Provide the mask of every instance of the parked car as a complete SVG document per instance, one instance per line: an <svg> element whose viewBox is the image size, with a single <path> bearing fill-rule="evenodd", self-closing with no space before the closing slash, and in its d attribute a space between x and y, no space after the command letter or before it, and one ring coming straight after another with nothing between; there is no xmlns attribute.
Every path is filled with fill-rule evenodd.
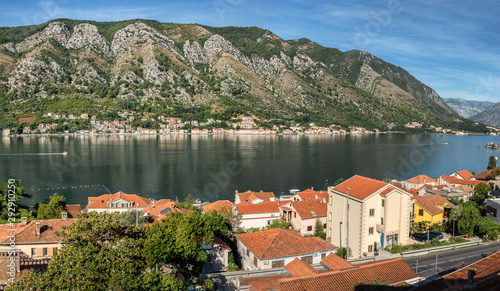
<svg viewBox="0 0 500 291"><path fill-rule="evenodd" d="M443 234L441 232L437 231L429 231L429 233L435 235L438 239L442 239L443 238Z"/></svg>
<svg viewBox="0 0 500 291"><path fill-rule="evenodd" d="M438 238L435 234L424 232L426 233L414 233L412 237L418 241L424 241L433 240L434 238Z"/></svg>

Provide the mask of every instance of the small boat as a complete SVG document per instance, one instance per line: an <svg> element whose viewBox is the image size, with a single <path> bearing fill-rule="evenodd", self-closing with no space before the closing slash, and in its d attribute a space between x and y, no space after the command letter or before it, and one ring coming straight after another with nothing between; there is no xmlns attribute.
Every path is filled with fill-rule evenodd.
<svg viewBox="0 0 500 291"><path fill-rule="evenodd" d="M63 155L67 156L65 155L68 155L68 152L66 151L64 151L63 154Z"/></svg>

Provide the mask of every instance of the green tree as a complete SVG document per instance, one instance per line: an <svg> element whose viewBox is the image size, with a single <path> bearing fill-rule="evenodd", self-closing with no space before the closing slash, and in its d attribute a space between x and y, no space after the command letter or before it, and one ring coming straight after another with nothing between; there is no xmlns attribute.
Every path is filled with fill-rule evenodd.
<svg viewBox="0 0 500 291"><path fill-rule="evenodd" d="M497 158L494 156L490 156L489 159L487 170L489 170L496 169L497 167Z"/></svg>
<svg viewBox="0 0 500 291"><path fill-rule="evenodd" d="M346 180L344 178L340 178L332 185L335 186L336 186L344 182Z"/></svg>
<svg viewBox="0 0 500 291"><path fill-rule="evenodd" d="M290 222L286 222L280 219L275 219L277 220L273 220L273 222L262 229L266 229L283 228L288 228L286 227L290 226Z"/></svg>
<svg viewBox="0 0 500 291"><path fill-rule="evenodd" d="M61 218L61 213L65 211L66 205L64 196L57 195L57 193L54 193L50 198L48 202L40 204L37 210L37 219L56 219Z"/></svg>
<svg viewBox="0 0 500 291"><path fill-rule="evenodd" d="M479 206L483 206L485 202L485 201L489 196L489 192L492 190L490 185L488 184L482 183L477 185L474 189L474 195L469 199L474 202Z"/></svg>
<svg viewBox="0 0 500 291"><path fill-rule="evenodd" d="M191 210L196 211L200 209L193 205L196 202L192 194L188 194L188 196L186 197L184 202L181 202L177 204L180 207Z"/></svg>
<svg viewBox="0 0 500 291"><path fill-rule="evenodd" d="M347 251L346 253L346 249L345 247L341 247L337 249L335 253L337 253L335 254L341 257L341 258L346 259ZM352 250L353 249L349 248L349 257L353 256L352 255Z"/></svg>
<svg viewBox="0 0 500 291"><path fill-rule="evenodd" d="M313 236L323 238L321 239L326 240L326 233L324 232L323 225L319 219L317 219L315 225L314 232Z"/></svg>
<svg viewBox="0 0 500 291"><path fill-rule="evenodd" d="M15 217L18 218L20 217L20 209L28 209L28 207L20 204L24 198L31 198L31 195L27 193L21 185L21 180L14 180L13 183L5 183L1 184L0 191L0 220L7 220L9 217L9 207L12 208L13 204L16 209L15 213ZM14 203L12 204L8 203Z"/></svg>
<svg viewBox="0 0 500 291"><path fill-rule="evenodd" d="M116 219L126 226L135 226L136 222L137 217L138 219L138 223L139 225L143 225L148 222L148 217L143 215L145 214L141 211L131 210L129 211L122 212L118 214L117 213Z"/></svg>

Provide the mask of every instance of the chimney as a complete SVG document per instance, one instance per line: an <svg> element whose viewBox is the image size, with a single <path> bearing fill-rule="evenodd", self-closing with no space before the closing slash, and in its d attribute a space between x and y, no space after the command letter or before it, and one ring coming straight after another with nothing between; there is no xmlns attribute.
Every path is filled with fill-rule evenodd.
<svg viewBox="0 0 500 291"><path fill-rule="evenodd" d="M326 204L326 199L325 198L322 199L324 204L325 202Z"/></svg>
<svg viewBox="0 0 500 291"><path fill-rule="evenodd" d="M67 220L68 216L68 212L62 212L61 214L62 220Z"/></svg>
<svg viewBox="0 0 500 291"><path fill-rule="evenodd" d="M21 225L23 226L27 225L27 217L21 217Z"/></svg>
<svg viewBox="0 0 500 291"><path fill-rule="evenodd" d="M315 195L315 199L318 199L318 195Z"/></svg>
<svg viewBox="0 0 500 291"><path fill-rule="evenodd" d="M40 235L40 222L36 222L36 235Z"/></svg>

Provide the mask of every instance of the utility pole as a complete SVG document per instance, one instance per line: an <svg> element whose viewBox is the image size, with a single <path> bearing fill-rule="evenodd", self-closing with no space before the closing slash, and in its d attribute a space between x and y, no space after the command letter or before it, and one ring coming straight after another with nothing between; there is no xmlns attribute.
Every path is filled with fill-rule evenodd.
<svg viewBox="0 0 500 291"><path fill-rule="evenodd" d="M136 203L136 229L138 226L138 203Z"/></svg>
<svg viewBox="0 0 500 291"><path fill-rule="evenodd" d="M349 196L349 192L350 188L347 188L347 192L346 201L347 206L346 225L346 236L347 240L346 247L346 260L350 259L349 258L349 221L349 202L348 204Z"/></svg>

